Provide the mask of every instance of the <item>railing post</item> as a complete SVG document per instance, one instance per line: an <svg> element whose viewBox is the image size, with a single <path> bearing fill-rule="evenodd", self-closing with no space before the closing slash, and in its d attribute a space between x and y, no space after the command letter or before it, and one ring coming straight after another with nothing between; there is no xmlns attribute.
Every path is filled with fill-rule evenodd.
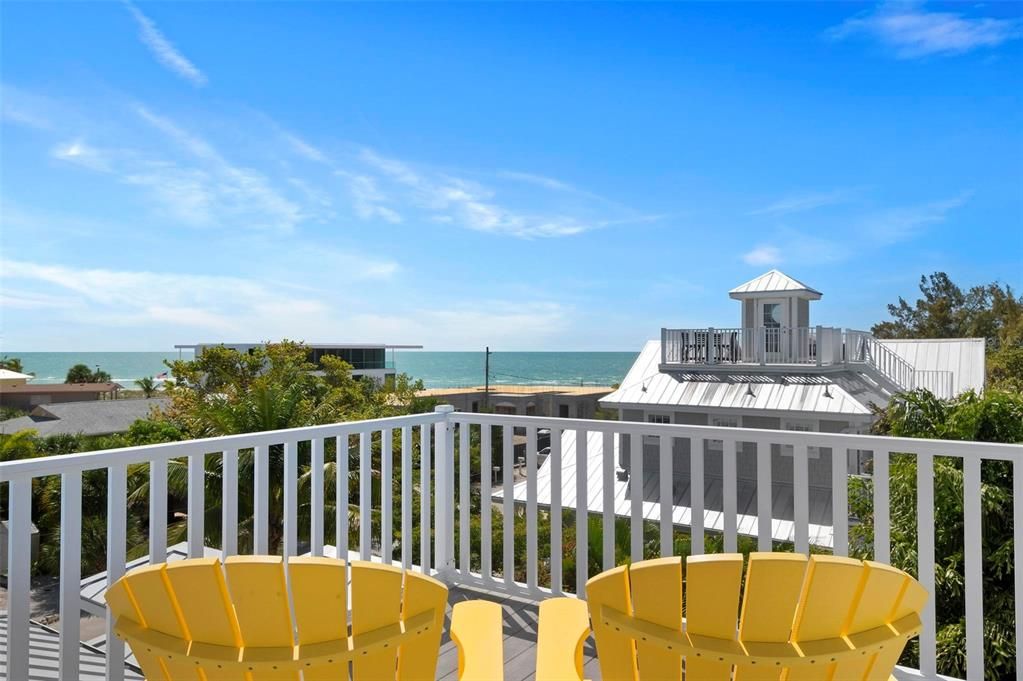
<svg viewBox="0 0 1023 681"><path fill-rule="evenodd" d="M6 650L7 654L7 679L29 679L29 641L30 633L31 517L32 479L17 479L9 483L8 519L7 630Z"/></svg>
<svg viewBox="0 0 1023 681"><path fill-rule="evenodd" d="M716 364L716 357L713 350L714 346L714 328L710 327L707 331L707 336L705 348L705 359L708 364Z"/></svg>
<svg viewBox="0 0 1023 681"><path fill-rule="evenodd" d="M666 359L667 355L667 335L668 337L667 329L662 327L661 332L661 364L663 365L667 363Z"/></svg>
<svg viewBox="0 0 1023 681"><path fill-rule="evenodd" d="M436 487L435 499L436 557L435 568L442 580L454 570L454 495L453 489L454 457L453 437L451 415L455 411L452 405L438 405L434 411L444 418L434 424L436 448L435 459L435 473Z"/></svg>
<svg viewBox="0 0 1023 681"><path fill-rule="evenodd" d="M821 342L823 334L822 331L823 327L819 325L815 329L815 336L814 340L816 360L817 366L822 366L822 351ZM808 338L808 353L809 351L810 343Z"/></svg>

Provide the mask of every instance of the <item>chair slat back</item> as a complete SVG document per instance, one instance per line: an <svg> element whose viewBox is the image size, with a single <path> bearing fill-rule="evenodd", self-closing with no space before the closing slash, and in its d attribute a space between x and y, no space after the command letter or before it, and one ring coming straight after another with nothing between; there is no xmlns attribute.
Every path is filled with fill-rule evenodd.
<svg viewBox="0 0 1023 681"><path fill-rule="evenodd" d="M236 678L248 681L314 681L349 678L350 661L354 679L431 679L435 672L448 589L432 578L377 564L308 557L290 559L286 567L280 556L235 556L221 562L215 558L194 559L134 569L107 590L107 602L116 618L116 632L128 641L148 680ZM351 639L349 635L349 599L351 603Z"/></svg>
<svg viewBox="0 0 1023 681"><path fill-rule="evenodd" d="M742 590L744 560L740 554L693 556L687 559L683 594L682 566L679 558L656 559L613 569L591 579L587 585L587 599L602 676L617 679L671 679L755 681L785 679L789 681L829 678L887 680L907 641L920 630L919 614L929 595L910 575L888 565L839 557L775 553L752 553L746 565L744 594Z"/></svg>
<svg viewBox="0 0 1023 681"><path fill-rule="evenodd" d="M721 640L734 640L736 636L736 618L739 610L743 562L741 554L696 555L687 560L686 610L687 634L699 641L702 637ZM705 678L709 681L729 681L733 665L719 662L710 658L689 656L686 660L687 679Z"/></svg>

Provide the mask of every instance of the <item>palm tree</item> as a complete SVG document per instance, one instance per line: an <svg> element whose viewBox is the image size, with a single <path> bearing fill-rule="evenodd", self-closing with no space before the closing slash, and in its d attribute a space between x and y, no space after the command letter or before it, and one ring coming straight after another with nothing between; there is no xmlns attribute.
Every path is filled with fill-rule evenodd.
<svg viewBox="0 0 1023 681"><path fill-rule="evenodd" d="M146 398L151 398L158 389L154 379L152 376L145 376L134 381L141 390Z"/></svg>

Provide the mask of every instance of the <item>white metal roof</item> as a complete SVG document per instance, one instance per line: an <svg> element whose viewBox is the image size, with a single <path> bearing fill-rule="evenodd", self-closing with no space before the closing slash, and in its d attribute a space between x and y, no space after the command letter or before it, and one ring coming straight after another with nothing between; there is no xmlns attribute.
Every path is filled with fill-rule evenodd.
<svg viewBox="0 0 1023 681"><path fill-rule="evenodd" d="M985 340L981 338L969 338L965 339L915 339L879 340L917 370L924 371L952 371L953 396L972 389L978 392L984 389L985 375Z"/></svg>
<svg viewBox="0 0 1023 681"><path fill-rule="evenodd" d="M603 432L589 431L587 438L587 456L586 460L587 494L586 506L591 513L603 513ZM830 496L824 491L811 488L809 497L809 542L814 545L832 547L834 528L830 525L831 511ZM772 537L779 541L794 541L795 530L793 518L792 484L774 483L772 491ZM576 484L576 430L567 430L562 433L561 500L562 508L577 509ZM739 480L737 487L737 532L743 535L758 536L758 525L755 483ZM710 531L724 532L723 485L721 478L705 476L705 494L704 527ZM642 513L645 520L660 521L659 485L659 470L644 470ZM674 481L672 521L674 525L691 526L690 481L687 476ZM631 493L629 480L620 480L613 475L614 512L617 516L631 517ZM536 472L537 504L550 507L552 459L549 455ZM515 483L513 494L516 502L525 503L527 496L527 481ZM615 436L613 457L618 462L619 438ZM496 487L492 496L502 498L502 490Z"/></svg>
<svg viewBox="0 0 1023 681"><path fill-rule="evenodd" d="M810 373L757 373L753 368L749 373L719 372L679 372L661 373L660 368L661 341L653 340L647 343L618 389L599 401L604 406L634 406L699 408L708 410L731 409L747 412L802 412L808 414L866 417L870 415L869 403L886 404L888 399L878 387L861 374L851 371L815 375Z"/></svg>
<svg viewBox="0 0 1023 681"><path fill-rule="evenodd" d="M26 379L26 380L34 378L31 374L26 374L6 369L0 369L0 380Z"/></svg>
<svg viewBox="0 0 1023 681"><path fill-rule="evenodd" d="M822 294L818 291L776 269L773 269L732 289L729 293L731 297L742 298L751 294L772 293L780 292L787 293L802 292L817 300Z"/></svg>

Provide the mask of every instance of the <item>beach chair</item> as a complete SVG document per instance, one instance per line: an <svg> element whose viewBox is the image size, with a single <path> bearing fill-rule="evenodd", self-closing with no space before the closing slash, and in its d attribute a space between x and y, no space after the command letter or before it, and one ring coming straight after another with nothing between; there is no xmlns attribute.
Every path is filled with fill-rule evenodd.
<svg viewBox="0 0 1023 681"><path fill-rule="evenodd" d="M115 633L128 643L148 681L233 679L255 681L348 679L350 662L353 679L434 680L444 621L448 587L431 577L375 563L346 561L319 557L290 558L286 565L280 556L234 556L221 563L218 558L193 559L136 568L117 581L106 593L107 603L115 617ZM459 680L501 679L501 607L494 602L466 601L453 606L451 634L459 649Z"/></svg>
<svg viewBox="0 0 1023 681"><path fill-rule="evenodd" d="M619 680L696 681L763 679L798 681L814 679L888 680L906 644L921 629L920 613L928 597L926 590L905 572L881 563L836 557L777 553L752 553L745 574L745 593L740 606L743 560L741 554L695 555L687 559L684 583L681 558L651 559L604 572L587 581L586 601L564 598L547 600L540 605L536 681L582 680L583 676L583 646L592 629L602 678Z"/></svg>

